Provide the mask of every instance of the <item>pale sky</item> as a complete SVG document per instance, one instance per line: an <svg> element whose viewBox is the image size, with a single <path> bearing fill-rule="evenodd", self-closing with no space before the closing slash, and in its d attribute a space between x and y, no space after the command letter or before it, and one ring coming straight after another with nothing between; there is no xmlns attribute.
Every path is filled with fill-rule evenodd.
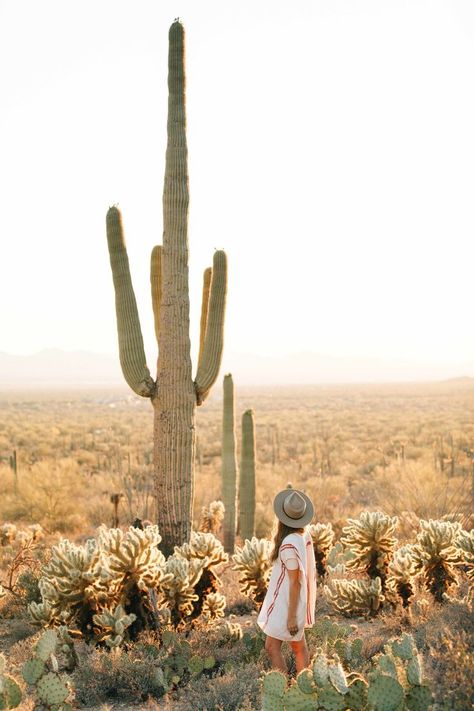
<svg viewBox="0 0 474 711"><path fill-rule="evenodd" d="M214 248L225 248L230 263L225 352L277 355L309 351L340 356L378 356L441 363L474 362L473 292L474 180L474 3L470 0L175 0L0 0L0 351L24 355L49 347L117 353L113 287L105 236L105 217L108 206L117 203L122 210L134 285L151 370L157 354L149 289L149 255L162 236L162 194L166 133L168 27L179 15L187 32L188 132L190 182L190 267L191 335L194 348L197 342L203 268L211 264Z"/></svg>

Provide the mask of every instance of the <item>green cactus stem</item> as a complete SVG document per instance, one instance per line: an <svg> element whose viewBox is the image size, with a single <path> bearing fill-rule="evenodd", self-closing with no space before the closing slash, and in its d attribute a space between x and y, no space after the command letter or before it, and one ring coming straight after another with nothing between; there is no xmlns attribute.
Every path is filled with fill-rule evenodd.
<svg viewBox="0 0 474 711"><path fill-rule="evenodd" d="M156 518L163 539L162 548L167 555L191 536L194 490L195 408L205 400L218 375L222 354L227 281L227 264L225 252L215 251L212 268L205 271L201 327L200 350L195 380L192 376L189 329L188 246L188 206L189 202L186 127L184 53L185 41L184 27L176 20L169 30L168 119L167 128L168 136L163 196L163 245L154 247L151 255L150 278L155 331L159 349L156 380L152 377L146 362L143 339L125 244L121 214L116 207L110 208L107 215L107 235L115 295L120 361L125 380L138 395L150 398L154 411L154 473L157 505Z"/></svg>
<svg viewBox="0 0 474 711"><path fill-rule="evenodd" d="M250 409L243 413L242 418L242 432L241 463L239 489L239 529L240 535L243 540L250 539L254 536L255 528L256 475L256 462L255 429L254 411Z"/></svg>
<svg viewBox="0 0 474 711"><path fill-rule="evenodd" d="M223 425L222 448L222 497L225 509L223 527L224 549L233 554L235 546L237 495L237 466L235 436L235 421L234 388L232 374L225 374L223 385Z"/></svg>

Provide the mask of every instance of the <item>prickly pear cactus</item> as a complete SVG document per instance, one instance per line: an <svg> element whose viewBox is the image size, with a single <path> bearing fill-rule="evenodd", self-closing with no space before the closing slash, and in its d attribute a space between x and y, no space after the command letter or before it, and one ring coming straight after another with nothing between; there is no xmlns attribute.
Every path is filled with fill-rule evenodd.
<svg viewBox="0 0 474 711"><path fill-rule="evenodd" d="M371 579L379 578L384 589L389 565L397 540L393 535L398 522L397 517L390 517L381 512L362 512L358 519L348 519L348 525L343 530L343 536L340 541L356 555L346 564L349 569L366 572Z"/></svg>
<svg viewBox="0 0 474 711"><path fill-rule="evenodd" d="M284 711L283 698L287 685L286 676L278 671L270 671L264 675L262 687L262 711Z"/></svg>
<svg viewBox="0 0 474 711"><path fill-rule="evenodd" d="M0 709L12 709L18 707L22 700L22 692L20 687L13 677L5 673L6 663L5 657L0 653Z"/></svg>
<svg viewBox="0 0 474 711"><path fill-rule="evenodd" d="M397 711L403 707L404 695L404 690L401 684L391 676L379 675L370 682L368 690L368 706L375 711Z"/></svg>
<svg viewBox="0 0 474 711"><path fill-rule="evenodd" d="M241 592L249 597L259 604L263 602L268 586L271 569L270 553L272 544L266 539L258 539L254 537L250 540L246 540L242 548L238 547L236 552L232 557L234 564L233 569L240 572L239 581Z"/></svg>
<svg viewBox="0 0 474 711"><path fill-rule="evenodd" d="M41 708L53 711L66 711L72 708L66 701L70 694L68 685L59 672L58 660L55 655L60 643L60 636L56 630L47 630L38 641L33 659L27 660L22 668L22 676L27 684L32 687L41 703ZM64 633L60 634L64 641Z"/></svg>

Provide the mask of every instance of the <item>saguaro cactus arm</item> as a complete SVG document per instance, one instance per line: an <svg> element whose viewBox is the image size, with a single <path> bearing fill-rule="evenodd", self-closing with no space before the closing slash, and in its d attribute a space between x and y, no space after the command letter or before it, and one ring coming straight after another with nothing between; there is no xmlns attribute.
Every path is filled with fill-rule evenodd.
<svg viewBox="0 0 474 711"><path fill-rule="evenodd" d="M206 322L206 329L195 380L197 404L201 404L207 396L218 375L222 357L224 334L224 322L227 288L227 258L224 251L218 250L214 254L208 311Z"/></svg>
<svg viewBox="0 0 474 711"><path fill-rule="evenodd" d="M159 343L160 325L160 312L162 293L161 262L162 245L158 245L153 248L151 255L150 270L151 293L154 318L155 333L157 341Z"/></svg>
<svg viewBox="0 0 474 711"><path fill-rule="evenodd" d="M114 206L108 210L106 222L109 253L115 291L115 300L120 361L124 377L129 386L139 395L146 397L152 397L155 391L155 383L147 366L136 300L131 279L128 257L126 249L120 211Z"/></svg>
<svg viewBox="0 0 474 711"><path fill-rule="evenodd" d="M203 279L203 288L201 312L200 327L200 345L198 359L198 365L201 361L205 342L208 315L210 291L212 276L212 267L208 267L204 272Z"/></svg>

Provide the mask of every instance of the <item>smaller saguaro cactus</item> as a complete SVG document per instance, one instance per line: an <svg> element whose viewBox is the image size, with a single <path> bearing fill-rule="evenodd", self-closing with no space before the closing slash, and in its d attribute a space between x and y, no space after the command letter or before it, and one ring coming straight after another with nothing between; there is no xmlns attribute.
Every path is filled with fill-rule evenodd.
<svg viewBox="0 0 474 711"><path fill-rule="evenodd" d="M242 433L241 456L240 478L239 485L239 530L240 536L243 540L250 539L254 536L255 530L256 475L256 455L255 424L254 411L250 409L244 412L242 416Z"/></svg>
<svg viewBox="0 0 474 711"><path fill-rule="evenodd" d="M237 501L237 465L235 435L235 421L234 388L232 374L225 374L223 385L223 428L222 451L222 496L225 509L223 530L224 548L229 553L233 553L235 545Z"/></svg>
<svg viewBox="0 0 474 711"><path fill-rule="evenodd" d="M354 570L365 571L371 579L380 578L384 590L388 565L391 559L397 541L393 534L398 521L397 517L390 517L381 512L363 512L358 519L348 519L348 526L344 527L341 542L352 550L355 556L347 562L347 567Z"/></svg>

